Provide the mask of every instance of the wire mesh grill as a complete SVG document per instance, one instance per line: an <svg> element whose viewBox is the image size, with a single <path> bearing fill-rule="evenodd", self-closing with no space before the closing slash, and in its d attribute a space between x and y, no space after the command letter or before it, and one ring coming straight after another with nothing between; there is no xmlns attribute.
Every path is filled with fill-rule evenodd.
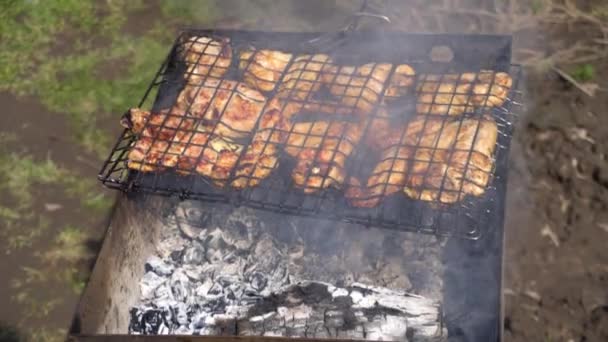
<svg viewBox="0 0 608 342"><path fill-rule="evenodd" d="M150 110L132 109L123 119L125 130L102 169L100 179L107 186L127 191L141 191L218 202L226 202L297 215L310 215L388 228L477 239L481 236L488 218L499 208L505 193L496 187L505 182L508 147L520 94L517 90L520 68L510 64L510 41L504 37L481 37L359 33L330 55L311 51L302 44L310 35L281 33L186 31L177 40L169 56L158 72L140 105L155 93L154 105ZM449 63L430 61L427 52L438 44L449 44L457 57Z"/></svg>

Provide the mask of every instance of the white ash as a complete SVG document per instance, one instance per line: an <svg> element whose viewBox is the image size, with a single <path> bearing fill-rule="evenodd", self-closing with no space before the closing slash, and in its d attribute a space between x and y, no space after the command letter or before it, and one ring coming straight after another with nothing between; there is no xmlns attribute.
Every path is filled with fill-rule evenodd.
<svg viewBox="0 0 608 342"><path fill-rule="evenodd" d="M168 219L157 245L157 254L150 257L145 266L146 272L140 283L141 304L131 310L130 333L138 334L261 335L299 337L332 337L377 340L441 340L445 333L440 327L439 306L441 299L443 265L440 258L442 242L434 237L368 228L328 221L290 217L245 209L214 208L206 212L198 202L182 202Z"/></svg>

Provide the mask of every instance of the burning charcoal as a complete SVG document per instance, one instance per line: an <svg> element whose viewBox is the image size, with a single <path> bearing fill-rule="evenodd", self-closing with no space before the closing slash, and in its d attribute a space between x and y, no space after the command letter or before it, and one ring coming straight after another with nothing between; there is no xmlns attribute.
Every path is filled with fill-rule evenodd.
<svg viewBox="0 0 608 342"><path fill-rule="evenodd" d="M157 244L157 251L159 255L162 259L166 259L171 256L177 253L181 253L187 244L189 242L181 236L179 231L174 229L164 229L160 231L162 233L158 243Z"/></svg>
<svg viewBox="0 0 608 342"><path fill-rule="evenodd" d="M178 335L192 335L193 333L193 331L189 329L189 327L185 325L182 325L173 332L173 334Z"/></svg>
<svg viewBox="0 0 608 342"><path fill-rule="evenodd" d="M206 260L211 263L217 263L224 259L224 256L234 249L224 241L222 232L218 227L216 229L210 232L205 241L205 245L206 249L205 254Z"/></svg>
<svg viewBox="0 0 608 342"><path fill-rule="evenodd" d="M170 276L174 269L174 266L170 264L165 262L157 256L153 255L154 256L149 257L147 261L145 266L146 272L152 271L158 275L163 276Z"/></svg>
<svg viewBox="0 0 608 342"><path fill-rule="evenodd" d="M190 298L192 290L190 282L188 278L181 269L175 271L172 276L169 282L172 292L174 299L181 302L186 302Z"/></svg>
<svg viewBox="0 0 608 342"><path fill-rule="evenodd" d="M266 286L268 282L268 281L265 275L259 272L252 272L254 273L250 275L249 280L250 283L253 289L259 292L261 292Z"/></svg>
<svg viewBox="0 0 608 342"><path fill-rule="evenodd" d="M158 286L154 292L154 299L156 302L158 304L162 302L170 302L175 301L172 291L169 285L166 281L164 283Z"/></svg>
<svg viewBox="0 0 608 342"><path fill-rule="evenodd" d="M325 323L327 327L339 328L343 326L345 322L344 317L342 312L338 310L328 310L325 314Z"/></svg>
<svg viewBox="0 0 608 342"><path fill-rule="evenodd" d="M211 222L212 218L212 212L204 210L198 203L187 201L181 204L176 212L177 224L181 232L190 239L196 239L204 228L205 229Z"/></svg>
<svg viewBox="0 0 608 342"><path fill-rule="evenodd" d="M188 310L187 305L184 303L177 303L173 308L173 316L174 316L177 323L181 326L183 326L189 323Z"/></svg>
<svg viewBox="0 0 608 342"><path fill-rule="evenodd" d="M202 297L200 298L207 296L207 295L209 291L213 286L213 282L210 278L206 278L203 283L196 288L195 292L197 296L198 297Z"/></svg>
<svg viewBox="0 0 608 342"><path fill-rule="evenodd" d="M181 268L181 269L191 281L196 282L197 282L204 278L204 271L203 267L196 265L186 265Z"/></svg>
<svg viewBox="0 0 608 342"><path fill-rule="evenodd" d="M167 310L152 308L133 308L131 312L132 321L129 327L129 331L135 333L147 335L151 335L170 334L170 314Z"/></svg>
<svg viewBox="0 0 608 342"><path fill-rule="evenodd" d="M219 283L217 282L216 281L208 291L206 295L209 298L211 298L216 299L214 298L219 298L223 295L224 291L224 289L222 285Z"/></svg>
<svg viewBox="0 0 608 342"><path fill-rule="evenodd" d="M157 288L166 281L166 278L160 276L155 273L150 271L145 273L140 283L140 287L141 295L142 299L150 299Z"/></svg>
<svg viewBox="0 0 608 342"><path fill-rule="evenodd" d="M182 262L185 264L202 265L205 261L205 251L203 246L198 242L194 242L193 244L185 249L182 255Z"/></svg>

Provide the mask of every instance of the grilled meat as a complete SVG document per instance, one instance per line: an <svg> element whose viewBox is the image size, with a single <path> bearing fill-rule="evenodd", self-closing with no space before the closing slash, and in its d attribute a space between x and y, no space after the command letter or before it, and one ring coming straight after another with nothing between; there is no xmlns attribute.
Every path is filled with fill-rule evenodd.
<svg viewBox="0 0 608 342"><path fill-rule="evenodd" d="M186 86L178 98L178 106L188 111L190 115L202 119L202 125L207 132L224 137L233 139L246 137L251 134L259 117L262 113L266 100L260 92L251 88L245 84L236 81L208 79L200 86Z"/></svg>
<svg viewBox="0 0 608 342"><path fill-rule="evenodd" d="M491 117L486 115L481 118L473 118L450 123L444 130L448 133L448 138L454 141L447 149L435 152L431 149L422 149L413 162L412 169L409 173L404 192L412 198L443 203L453 203L463 199L467 195L480 196L484 193L489 182L493 165L493 154L497 139L497 124Z"/></svg>
<svg viewBox="0 0 608 342"><path fill-rule="evenodd" d="M291 54L273 50L260 50L250 49L242 52L239 57L239 68L243 75L243 81L251 87L260 91L269 92L275 89L275 88L293 55Z"/></svg>
<svg viewBox="0 0 608 342"><path fill-rule="evenodd" d="M279 86L277 97L284 100L287 99L297 101L311 101L313 93L318 91L322 83L321 78L323 70L331 63L329 56L322 54L316 54L314 55L301 55L296 57L286 73L282 83Z"/></svg>
<svg viewBox="0 0 608 342"><path fill-rule="evenodd" d="M243 146L227 138L220 137L206 132L196 132L182 142L183 148L183 154L180 156L177 167L177 172L184 174L193 174L195 172L201 175L209 177L217 186L224 186L235 166Z"/></svg>
<svg viewBox="0 0 608 342"><path fill-rule="evenodd" d="M288 108L283 108L282 104L276 99L271 99L268 104L265 112L261 117L258 126L250 144L245 151L241 159L236 167L235 178L231 185L236 188L240 189L257 186L263 179L267 178L270 174L278 165L278 144L282 144L285 140L287 130L289 126L282 110L288 110Z"/></svg>
<svg viewBox="0 0 608 342"><path fill-rule="evenodd" d="M383 131L380 139L373 136L366 141L372 149L381 155L365 185L356 178L351 178L346 193L347 198L352 205L359 207L376 207L384 197L402 190L407 181L411 165L411 160L416 160L427 151L451 145L450 131L442 129L447 125L444 118L428 116L417 116L406 124L396 125L386 127L387 131ZM375 122L386 123L390 121L378 121L382 119L389 119L384 108L379 113L379 118Z"/></svg>
<svg viewBox="0 0 608 342"><path fill-rule="evenodd" d="M312 133L302 141L304 148L293 147L294 134L290 134L287 147L288 153L299 152L295 155L297 162L292 174L292 178L297 186L303 189L304 193L313 193L328 187L341 185L344 181L346 159L350 156L363 133L365 121L361 120L355 123L347 122L333 122L327 121L311 123L315 130L320 132L314 137L310 137ZM318 140L311 144L310 140Z"/></svg>
<svg viewBox="0 0 608 342"><path fill-rule="evenodd" d="M152 113L135 108L130 110L123 118L122 124L134 133L140 135L128 155L128 167L143 172L159 171L175 167L177 172L184 175L197 173L209 177L218 185L223 185L231 171L234 167L242 146L228 139L206 132L200 132L194 131L196 118L186 116L175 108L161 113Z"/></svg>
<svg viewBox="0 0 608 342"><path fill-rule="evenodd" d="M384 100L388 102L395 100L403 96L410 94L412 90L412 86L414 85L416 72L411 66L406 64L403 64L396 67L385 91Z"/></svg>
<svg viewBox="0 0 608 342"><path fill-rule="evenodd" d="M370 113L379 100L384 88L384 84L389 76L392 68L391 64L370 63L358 67L352 66L337 66L329 64L324 68L322 76L322 82L328 86L330 93L336 97L344 105L352 109L357 109L365 113ZM390 91L396 91L397 87L393 87Z"/></svg>
<svg viewBox="0 0 608 342"><path fill-rule="evenodd" d="M183 149L179 142L186 137L193 128L195 124L195 119L190 117L185 116L183 112L176 108L152 114L153 113L136 108L132 108L123 117L120 123L138 136L128 155L128 167L143 172L147 172L174 167L177 163Z"/></svg>
<svg viewBox="0 0 608 342"><path fill-rule="evenodd" d="M442 75L426 74L420 76L417 91L417 114L458 115L468 112L472 112L476 107L484 107L488 108L501 106L506 101L508 93L512 85L512 80L507 73L484 70L478 73L446 74Z"/></svg>
<svg viewBox="0 0 608 342"><path fill-rule="evenodd" d="M187 67L185 76L189 84L197 84L209 78L222 78L227 72L232 60L232 50L229 38L213 39L208 37L196 36L191 37L181 45L182 49L180 54Z"/></svg>
<svg viewBox="0 0 608 342"><path fill-rule="evenodd" d="M376 207L384 197L402 190L411 198L434 202L453 203L463 199L467 195L481 196L488 185L493 165L492 155L496 144L497 134L497 126L492 117L474 118L457 121L425 115L415 117L401 132L396 129L389 134L379 160L364 186L357 178L350 179L346 195L352 205L359 207Z"/></svg>

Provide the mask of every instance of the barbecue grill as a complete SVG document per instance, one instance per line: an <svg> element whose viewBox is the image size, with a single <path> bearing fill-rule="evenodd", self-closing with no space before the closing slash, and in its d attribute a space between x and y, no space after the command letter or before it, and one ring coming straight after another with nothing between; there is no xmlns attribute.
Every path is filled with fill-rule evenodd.
<svg viewBox="0 0 608 342"><path fill-rule="evenodd" d="M351 231L353 240L382 235L386 241L411 240L405 249L441 251L441 261L419 254L418 261L429 265L441 262L441 306L425 306L427 316L437 310L437 319L421 320L422 326L410 320L405 336L409 339L429 340L429 336L421 332L426 324L439 332L430 340L469 341L500 341L502 330L501 300L503 220L508 154L513 125L521 105L518 82L522 73L519 66L511 64L511 38L506 36L409 34L379 31L355 31L356 22L337 34L185 29L179 36L138 106L153 113L163 113L162 123L145 123L150 129L187 136L195 134L203 124L212 137L219 129L229 133L240 163L259 130L269 130L269 135L294 135L293 126L261 128L259 116L252 134L223 123L227 110L217 110L211 123L172 111L185 88L193 86L203 89L209 81L234 80L257 77L249 72L252 60L242 57L244 51L277 50L292 54L284 68L276 71L277 85L258 79L268 100L280 95L279 84L308 84L304 89L292 87L282 99L303 109L291 120L304 123L322 120L363 125L361 138L352 140L344 133L301 131L303 140L335 141L353 146L343 166L343 180L329 174L317 175L312 167L300 175L304 185L315 176L322 178L319 186L300 186L292 176L298 160L284 151L301 148L286 141L265 141L263 149L277 149L279 163L272 166L266 178L233 167L226 175L201 175L194 164L166 163L142 159L134 162L131 153L142 136L129 127L122 133L98 176L105 186L123 191L93 273L78 308L71 331L73 341L125 340L138 337L121 335L127 333L149 333L150 326L142 316L153 315L152 334L158 333L158 326L174 323L178 314L174 308L167 311L155 308L147 313L137 309L140 291L132 285L150 274L151 263L145 259L159 251L160 246L188 234L187 245L206 244L216 238L210 227L218 226L221 234L231 234L245 227L276 240L292 239L287 228L321 237L312 243L327 243L331 255L345 251L330 242ZM410 193L388 191L394 184L384 181L371 200L380 203L370 208L357 207L345 194L351 178L366 179L378 161L365 139L378 133L372 123L378 118L399 126L419 115L430 118L456 123L459 132L464 121L489 119L496 123L498 132L490 170L482 170L488 184L476 184L467 178L455 187L448 186L445 172L436 188L410 188ZM487 99L473 107L466 100L476 95L471 88L446 94L438 87L417 86L429 81L461 82L452 76L473 73L476 82L486 70L508 73L513 81L503 103L494 106ZM330 58L319 60L308 57L303 68L315 63L318 69L342 70L342 65L391 64L388 77L379 81L381 90L366 86L376 81L372 72L355 76L335 71L331 81L307 78L288 72L299 65L298 55L328 54ZM244 326L249 335L262 335L267 328L254 322L257 316L243 323L235 320L228 325L196 332L229 335L220 337L192 336L182 340L232 341ZM391 78L404 63L416 70L415 83L398 99L390 99ZM465 153L464 176L472 166L473 150L422 145L420 139L408 145L400 140L398 148L430 149L431 155ZM198 47L194 59L183 57L194 50L195 37L209 37L209 41L228 45L230 50ZM255 309L261 314L286 294L281 292L260 299ZM282 336L341 337L338 332L305 333L283 330ZM171 151L168 146L156 156L158 160L180 160L184 153ZM168 259L179 258L178 268L188 252L165 250ZM404 160L394 154L390 170L401 161L411 166L421 161L415 158ZM254 223L241 219L241 209L253 210ZM368 110L365 122L351 114L363 106ZM310 289L290 282L290 296ZM484 190L475 197L462 189L467 184ZM394 313L380 305L372 309L382 317ZM202 144L185 142L202 150L214 148L209 140ZM176 337L144 336L144 340L173 341ZM221 259L199 261L207 267L216 262L222 270ZM425 247L426 240L415 237L436 237L438 242ZM333 162L343 151L336 148L329 150ZM394 254L390 242L379 254ZM353 287L373 297L375 289ZM235 248L222 243L231 259ZM419 298L400 291L397 298ZM264 258L255 251L248 250L254 260ZM232 186L236 181L252 185L239 188ZM348 89L359 86L360 92L354 96ZM269 337L251 337L246 340L264 341ZM428 101L421 104L418 99L422 93ZM192 215L183 206L197 208ZM490 90L495 86L493 77L487 85ZM416 276L424 280L430 273L423 273ZM312 303L322 301L314 293ZM423 170L422 179L432 177ZM327 104L331 111L318 110ZM439 108L446 114L431 112ZM455 110L463 115L448 115ZM383 15L371 15L386 21ZM185 112L192 110L190 102ZM479 134L479 125L473 139Z"/></svg>
<svg viewBox="0 0 608 342"><path fill-rule="evenodd" d="M497 190L504 181L509 144L519 94L516 90L520 72L519 66L510 64L510 38L501 36L415 35L374 31L357 31L348 33L348 37L331 55L333 63L352 65L372 63L410 64L420 75L431 74L438 76L440 81L456 73L487 70L505 71L515 80L505 104L495 108L485 103L467 115L460 116L458 120L479 119L488 114L496 121L499 133L495 153L494 169L486 172L492 175L482 197L465 196L463 185L468 182L463 180L457 188L447 188L445 172L439 188L417 189L418 197L408 198L402 194L386 196L379 205L373 208L355 208L345 199L343 188L319 187L309 194L294 185L289 175L294 166L293 158L282 156L276 170L267 178L261 179L250 173L237 175L233 169L227 179L220 180L198 175L195 169L169 169L152 172L141 172L144 166L128 169L129 152L138 137L127 129L122 134L100 172L99 179L108 187L130 192L139 192L247 206L287 214L320 217L372 226L440 235L455 235L470 239L479 239L483 234L489 221L502 206L504 195ZM305 43L319 35L311 33L281 33L203 30L186 30L177 39L169 55L152 82L140 104L152 103L151 112L160 112L174 105L181 90L189 83L199 83L208 76L192 73L193 67L177 57L193 47L188 38L195 36L228 38L233 50L232 57L234 61L226 72L225 79L242 79L243 75L238 69L240 52L251 47L287 51L296 55L322 52ZM378 105L374 103L368 123L363 129L363 138L358 141L351 141L343 135L333 135L328 131L299 133L304 139L337 140L354 145L354 153L345 161L345 179L370 172L369 159L363 141L367 135L377 134L368 124L380 117ZM362 90L352 101L342 101L350 96L345 94L333 99L336 113L355 110L357 105L366 101ZM449 110L463 105L455 100L460 96L474 96L455 92L450 103L437 101L442 91L438 86L430 94L429 108L440 107ZM324 103L321 95L306 94L304 98L292 90L289 95L289 101L303 108L311 104ZM410 119L416 101L406 99L391 119L397 122ZM453 56L449 61L434 61L433 53L437 47L448 48ZM294 61L292 59L279 78L304 83L313 83L313 88L321 84L318 80L312 82L284 73ZM234 143L241 148L238 161L242 159L252 139L251 135ZM234 181L244 179L246 184L261 183L244 189L235 189L229 185ZM267 142L263 149L298 147L283 143ZM421 193L431 190L440 194L436 200L422 200ZM443 203L442 196L452 194L459 198L458 203ZM314 121L315 113L306 113L296 116L297 120ZM224 113L219 112L212 133L221 124ZM160 159L180 156L166 149ZM206 56L204 51L198 58L218 61L217 55ZM197 128L181 128L181 121L176 131L194 132ZM339 74L327 87L344 86L337 81ZM281 134L295 134L294 131L271 128ZM419 176L423 179L430 178L429 167ZM208 141L199 146L203 150L213 148ZM342 115L337 115L328 120L350 120ZM342 152L335 148L331 151L333 160ZM306 181L314 177L309 169L304 175ZM385 181L380 196L392 185ZM444 152L435 144L432 154ZM330 175L323 182L336 182ZM163 124L157 128L176 130ZM366 75L364 83L370 82L371 75ZM212 64L209 69L226 67ZM471 158L472 150L458 151L465 152ZM272 98L276 93L275 89L267 97ZM400 161L399 157L393 157L393 163ZM416 144L404 147L421 148ZM468 159L465 168L472 168ZM231 132L241 132L228 126ZM320 62L324 67L330 62ZM351 76L349 82L356 78Z"/></svg>

